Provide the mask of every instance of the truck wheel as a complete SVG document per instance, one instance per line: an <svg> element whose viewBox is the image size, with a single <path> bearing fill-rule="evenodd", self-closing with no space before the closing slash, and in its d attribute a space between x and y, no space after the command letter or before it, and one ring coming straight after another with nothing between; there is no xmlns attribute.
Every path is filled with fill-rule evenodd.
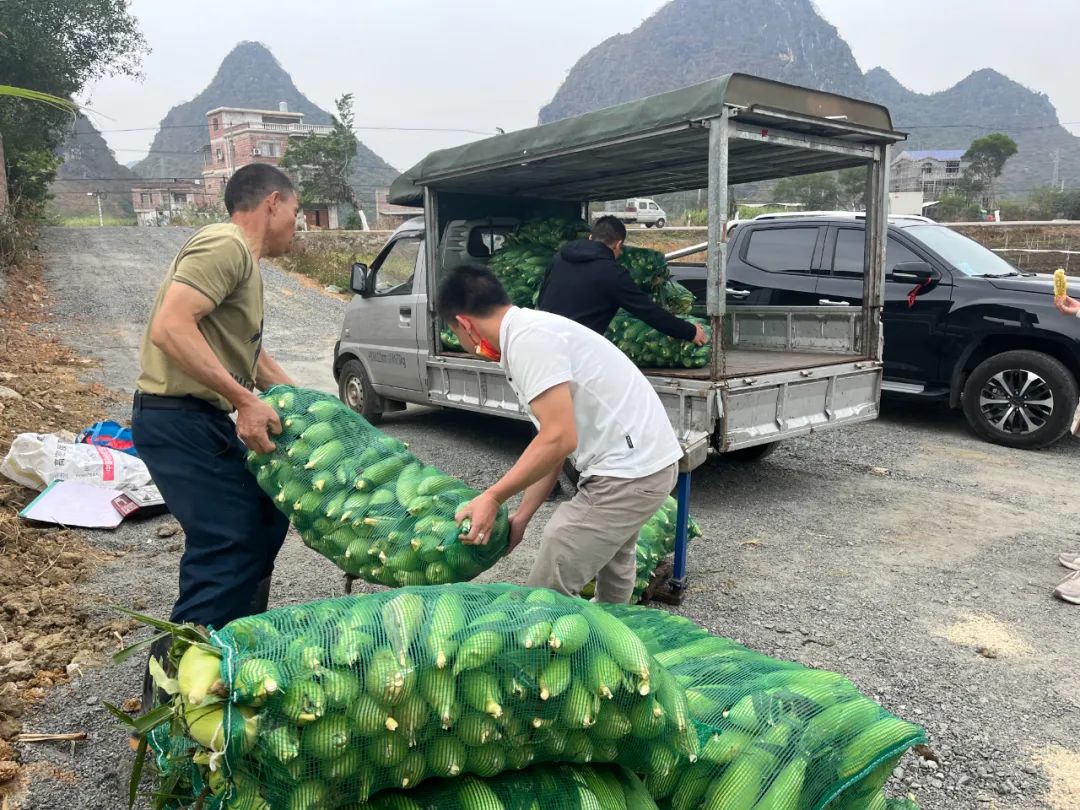
<svg viewBox="0 0 1080 810"><path fill-rule="evenodd" d="M754 462L763 459L772 454L781 442L772 442L731 451L721 454L721 458L745 463Z"/></svg>
<svg viewBox="0 0 1080 810"><path fill-rule="evenodd" d="M663 218L661 218L656 221L656 226L659 230L660 229L664 228L666 224L666 220Z"/></svg>
<svg viewBox="0 0 1080 810"><path fill-rule="evenodd" d="M1015 350L992 356L974 369L965 383L962 400L965 417L976 434L989 442L1019 449L1038 449L1049 445L1061 438L1068 429L1078 402L1078 386L1070 371L1059 360L1040 352L1025 350Z"/></svg>
<svg viewBox="0 0 1080 810"><path fill-rule="evenodd" d="M341 370L339 378L339 398L353 410L361 415L370 423L376 424L381 420L383 413L382 400L372 387L366 370L359 360L353 359L346 362Z"/></svg>

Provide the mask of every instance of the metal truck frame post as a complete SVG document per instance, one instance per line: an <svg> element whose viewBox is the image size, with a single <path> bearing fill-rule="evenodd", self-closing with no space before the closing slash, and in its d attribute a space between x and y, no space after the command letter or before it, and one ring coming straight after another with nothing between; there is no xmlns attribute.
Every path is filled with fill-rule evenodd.
<svg viewBox="0 0 1080 810"><path fill-rule="evenodd" d="M723 320L726 310L727 215L730 144L732 135L739 139L780 143L816 151L839 153L868 159L866 189L865 265L861 335L865 356L881 361L883 348L881 315L884 304L884 269L888 215L887 205L889 158L891 149L888 144L871 146L844 144L792 133L773 134L763 128L755 131L734 124L731 120L732 109L726 106L721 116L705 122L709 128L707 285L706 290L706 312L711 324L712 378L719 379L723 372ZM677 487L678 506L672 580L670 584L672 602L680 602L688 580L687 564L688 516L692 469L681 463ZM773 117L783 118L772 110Z"/></svg>

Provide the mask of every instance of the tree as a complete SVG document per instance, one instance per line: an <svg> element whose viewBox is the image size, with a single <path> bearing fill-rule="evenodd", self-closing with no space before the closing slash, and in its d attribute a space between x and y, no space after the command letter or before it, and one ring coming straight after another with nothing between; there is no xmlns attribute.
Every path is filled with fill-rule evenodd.
<svg viewBox="0 0 1080 810"><path fill-rule="evenodd" d="M994 133L973 140L963 158L971 163L965 171L965 177L970 183L970 190L982 194L986 208L993 208L995 198L994 182L1001 174L1008 159L1017 153L1018 147L1013 139L1002 133Z"/></svg>
<svg viewBox="0 0 1080 810"><path fill-rule="evenodd" d="M840 190L834 173L822 173L782 179L776 184L772 195L775 202L799 203L807 210L833 210L840 206Z"/></svg>
<svg viewBox="0 0 1080 810"><path fill-rule="evenodd" d="M31 2L0 2L0 73L6 85L68 99L83 92L89 83L98 78L115 75L138 76L138 66L147 49L135 18L129 12L125 0L35 0ZM71 129L72 118L68 109L40 104L26 95L6 93L0 96L0 132L4 140L9 184L18 215L33 214L41 209L57 164L55 153ZM45 171L43 183L42 169L50 160L54 165Z"/></svg>
<svg viewBox="0 0 1080 810"><path fill-rule="evenodd" d="M865 210L865 202L867 175L867 170L863 167L856 167L842 170L837 173L837 179L839 198L842 208L852 210Z"/></svg>
<svg viewBox="0 0 1080 810"><path fill-rule="evenodd" d="M356 155L358 142L353 130L354 123L353 100L352 94L345 94L335 101L337 116L333 117L333 128L331 134L323 136L311 136L291 141L281 161L282 168L291 170L299 181L301 205L348 203L356 207L355 193L348 180L350 166Z"/></svg>

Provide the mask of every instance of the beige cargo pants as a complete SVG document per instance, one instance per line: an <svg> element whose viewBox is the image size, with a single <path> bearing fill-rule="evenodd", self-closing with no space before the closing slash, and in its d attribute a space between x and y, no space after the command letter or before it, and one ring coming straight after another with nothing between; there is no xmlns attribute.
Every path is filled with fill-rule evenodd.
<svg viewBox="0 0 1080 810"><path fill-rule="evenodd" d="M596 579L596 599L601 602L628 603L632 594L636 577L636 546L639 530L656 512L675 486L677 475L677 463L659 472L641 479L624 479L608 477L592 477L582 480L574 498L558 507L545 527L539 552L527 582L530 587L544 587L575 597L590 580Z"/></svg>

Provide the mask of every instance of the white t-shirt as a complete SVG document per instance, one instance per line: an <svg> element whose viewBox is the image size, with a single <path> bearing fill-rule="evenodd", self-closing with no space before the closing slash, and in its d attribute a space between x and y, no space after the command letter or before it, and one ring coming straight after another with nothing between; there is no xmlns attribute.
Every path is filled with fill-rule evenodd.
<svg viewBox="0 0 1080 810"><path fill-rule="evenodd" d="M662 470L679 460L683 452L659 397L639 369L610 341L588 328L557 314L511 307L500 328L501 362L511 386L535 424L539 424L528 404L553 386L569 382L578 442L572 461L583 477L600 476L629 479L646 477Z"/></svg>

